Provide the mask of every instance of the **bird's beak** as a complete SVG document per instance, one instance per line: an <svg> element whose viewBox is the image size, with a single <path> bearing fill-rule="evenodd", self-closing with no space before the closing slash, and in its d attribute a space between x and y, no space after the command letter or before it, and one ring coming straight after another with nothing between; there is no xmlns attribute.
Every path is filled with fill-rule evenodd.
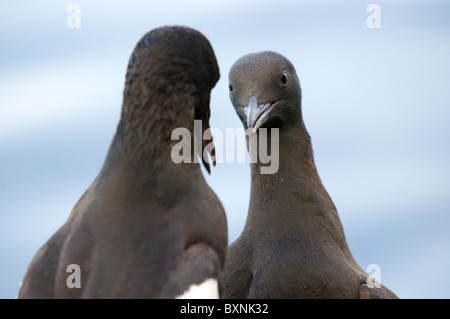
<svg viewBox="0 0 450 319"><path fill-rule="evenodd" d="M267 119L268 115L272 108L278 101L273 102L269 103L260 104L258 105L256 97L253 94L250 98L250 101L247 107L247 124L248 128L253 134Z"/></svg>

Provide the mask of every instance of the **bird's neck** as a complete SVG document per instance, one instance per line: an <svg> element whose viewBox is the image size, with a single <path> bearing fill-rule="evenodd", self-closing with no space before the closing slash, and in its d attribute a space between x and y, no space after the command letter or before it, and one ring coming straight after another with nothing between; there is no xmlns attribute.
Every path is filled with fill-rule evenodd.
<svg viewBox="0 0 450 319"><path fill-rule="evenodd" d="M167 183L167 181L159 181L155 179L168 176L179 184L184 180L202 175L198 162L193 152L194 138L194 110L195 100L191 95L183 96L176 92L160 94L156 92L147 92L139 94L135 92L125 92L121 118L115 135L102 170L101 174L107 175L111 172L120 172L121 178L133 180L137 184L150 184ZM191 161L186 160L180 163L172 157L180 154L180 152L173 153L173 147L183 140L183 147L182 151ZM171 134L178 128L190 133L183 136Z"/></svg>
<svg viewBox="0 0 450 319"><path fill-rule="evenodd" d="M251 137L249 137L249 147L250 159L257 159L256 163L251 163L251 167L252 187L257 188L264 193L270 193L270 190L279 182L287 183L301 190L300 195L306 200L311 200L314 196L310 189L323 187L314 162L312 146L310 137L302 121L297 126L283 127L280 129L267 129L267 138L262 135L263 131L260 128L254 143L250 143ZM265 139L267 142L267 151L263 148ZM271 155L264 159L266 152Z"/></svg>
<svg viewBox="0 0 450 319"><path fill-rule="evenodd" d="M246 225L247 230L263 231L276 236L290 235L295 236L316 236L320 233L325 236L330 237L344 250L348 250L342 226L334 205L322 183L315 165L310 137L302 121L296 126L280 128L278 141L279 151L279 159L278 170L272 174L261 174L261 168L268 165L259 161L251 165L251 193L249 213ZM276 139L272 139L273 132L268 131L269 149L273 149ZM250 154L256 150L249 144L249 150Z"/></svg>

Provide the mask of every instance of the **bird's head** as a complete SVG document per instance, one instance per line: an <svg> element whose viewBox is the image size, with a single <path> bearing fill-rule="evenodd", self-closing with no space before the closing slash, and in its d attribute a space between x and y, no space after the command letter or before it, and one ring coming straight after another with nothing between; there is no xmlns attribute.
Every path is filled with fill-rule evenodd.
<svg viewBox="0 0 450 319"><path fill-rule="evenodd" d="M230 98L235 110L246 129L250 129L251 132L255 132L261 127L280 127L284 125L294 125L301 119L301 112L300 108L301 94L300 83L293 65L290 61L280 54L272 51L264 51L246 55L242 57L234 63L230 70L229 77L229 92Z"/></svg>
<svg viewBox="0 0 450 319"><path fill-rule="evenodd" d="M124 95L124 107L122 112L129 122L135 121L141 123L130 125L141 128L157 122L162 123L166 120L168 129L164 130L165 135L177 127L192 127L195 120L202 120L202 134L209 129L210 109L210 92L217 82L220 76L218 64L210 42L199 32L191 28L179 26L167 26L155 29L145 34L137 44L130 58L127 71ZM207 149L215 165L214 147L211 134L208 138L202 140L202 149ZM200 156L206 169L210 171L209 165L202 156ZM141 129L146 132L153 132L149 129Z"/></svg>

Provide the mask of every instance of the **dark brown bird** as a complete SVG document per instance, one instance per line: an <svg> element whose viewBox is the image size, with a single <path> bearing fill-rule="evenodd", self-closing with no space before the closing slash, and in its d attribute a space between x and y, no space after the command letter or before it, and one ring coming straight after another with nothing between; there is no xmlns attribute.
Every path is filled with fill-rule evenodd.
<svg viewBox="0 0 450 319"><path fill-rule="evenodd" d="M383 286L372 293L367 285L368 275L360 268L350 252L336 208L321 181L314 162L311 140L303 121L301 109L301 92L299 80L293 65L283 56L274 52L259 52L243 56L232 66L229 76L230 99L245 128L249 130L248 141L250 158L257 158L256 163L251 163L251 190L249 210L244 230L238 239L230 245L223 273L224 288L222 297L227 298L373 298L379 297L396 298L395 294ZM260 140L263 129L267 130L268 147L264 152L279 153L278 162L271 173L264 172L272 163L265 164L260 159L262 147L260 143L253 143L255 135Z"/></svg>
<svg viewBox="0 0 450 319"><path fill-rule="evenodd" d="M19 293L18 298L178 298L192 285L207 281L217 297L217 277L224 263L227 244L227 226L223 206L204 179L198 162L175 164L171 157L172 148L178 142L171 138L174 128L187 128L194 144L194 120L202 120L204 132L209 126L210 108L210 92L220 77L219 70L213 50L208 40L200 32L184 27L163 27L150 31L137 43L128 64L120 122L101 171L73 209L67 221L37 253L29 266ZM68 286L68 281L72 280L69 265L79 266L80 288ZM192 149L188 149L191 158L197 156ZM209 165L202 156L203 163L209 172ZM203 140L204 147L212 140ZM212 144L206 149L213 150Z"/></svg>

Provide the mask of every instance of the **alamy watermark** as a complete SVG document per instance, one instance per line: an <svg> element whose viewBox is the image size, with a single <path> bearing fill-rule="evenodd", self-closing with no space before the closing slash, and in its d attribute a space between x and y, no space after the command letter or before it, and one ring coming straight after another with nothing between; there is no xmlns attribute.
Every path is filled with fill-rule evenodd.
<svg viewBox="0 0 450 319"><path fill-rule="evenodd" d="M70 13L66 20L66 26L71 29L76 28L81 28L81 9L79 5L75 4L69 4L65 12Z"/></svg>
<svg viewBox="0 0 450 319"><path fill-rule="evenodd" d="M192 139L191 132L186 128L177 128L172 131L171 140L180 141L172 147L171 154L172 161L177 164L182 163L199 163L200 159L196 156L192 157L192 149L207 162L208 160L208 145L202 150L202 141L210 140L210 136L213 136L215 153L214 160L218 163L237 163L245 163L246 155L247 150L245 144L246 137L248 137L249 155L249 162L254 164L258 162L265 165L261 165L260 170L261 174L274 174L278 171L279 165L279 128L273 128L269 130L265 128L258 128L258 134L254 133L249 130L246 131L242 128L226 128L225 134L219 128L209 128L202 133L202 120L194 120L194 141L192 146ZM267 139L270 131L270 143ZM235 158L235 149L237 149L237 153ZM237 147L235 147L235 141L237 141ZM224 153L226 154L224 160Z"/></svg>
<svg viewBox="0 0 450 319"><path fill-rule="evenodd" d="M381 267L377 264L371 264L367 266L366 271L369 274L366 280L366 282L369 288L381 288Z"/></svg>
<svg viewBox="0 0 450 319"><path fill-rule="evenodd" d="M81 288L81 270L79 265L75 264L69 264L66 269L66 272L71 273L67 278L66 281L66 286L71 289L76 288Z"/></svg>
<svg viewBox="0 0 450 319"><path fill-rule="evenodd" d="M371 14L366 18L366 24L368 28L372 29L376 28L377 29L381 28L381 9L379 5L375 4L371 4L367 6L366 11L366 12Z"/></svg>

